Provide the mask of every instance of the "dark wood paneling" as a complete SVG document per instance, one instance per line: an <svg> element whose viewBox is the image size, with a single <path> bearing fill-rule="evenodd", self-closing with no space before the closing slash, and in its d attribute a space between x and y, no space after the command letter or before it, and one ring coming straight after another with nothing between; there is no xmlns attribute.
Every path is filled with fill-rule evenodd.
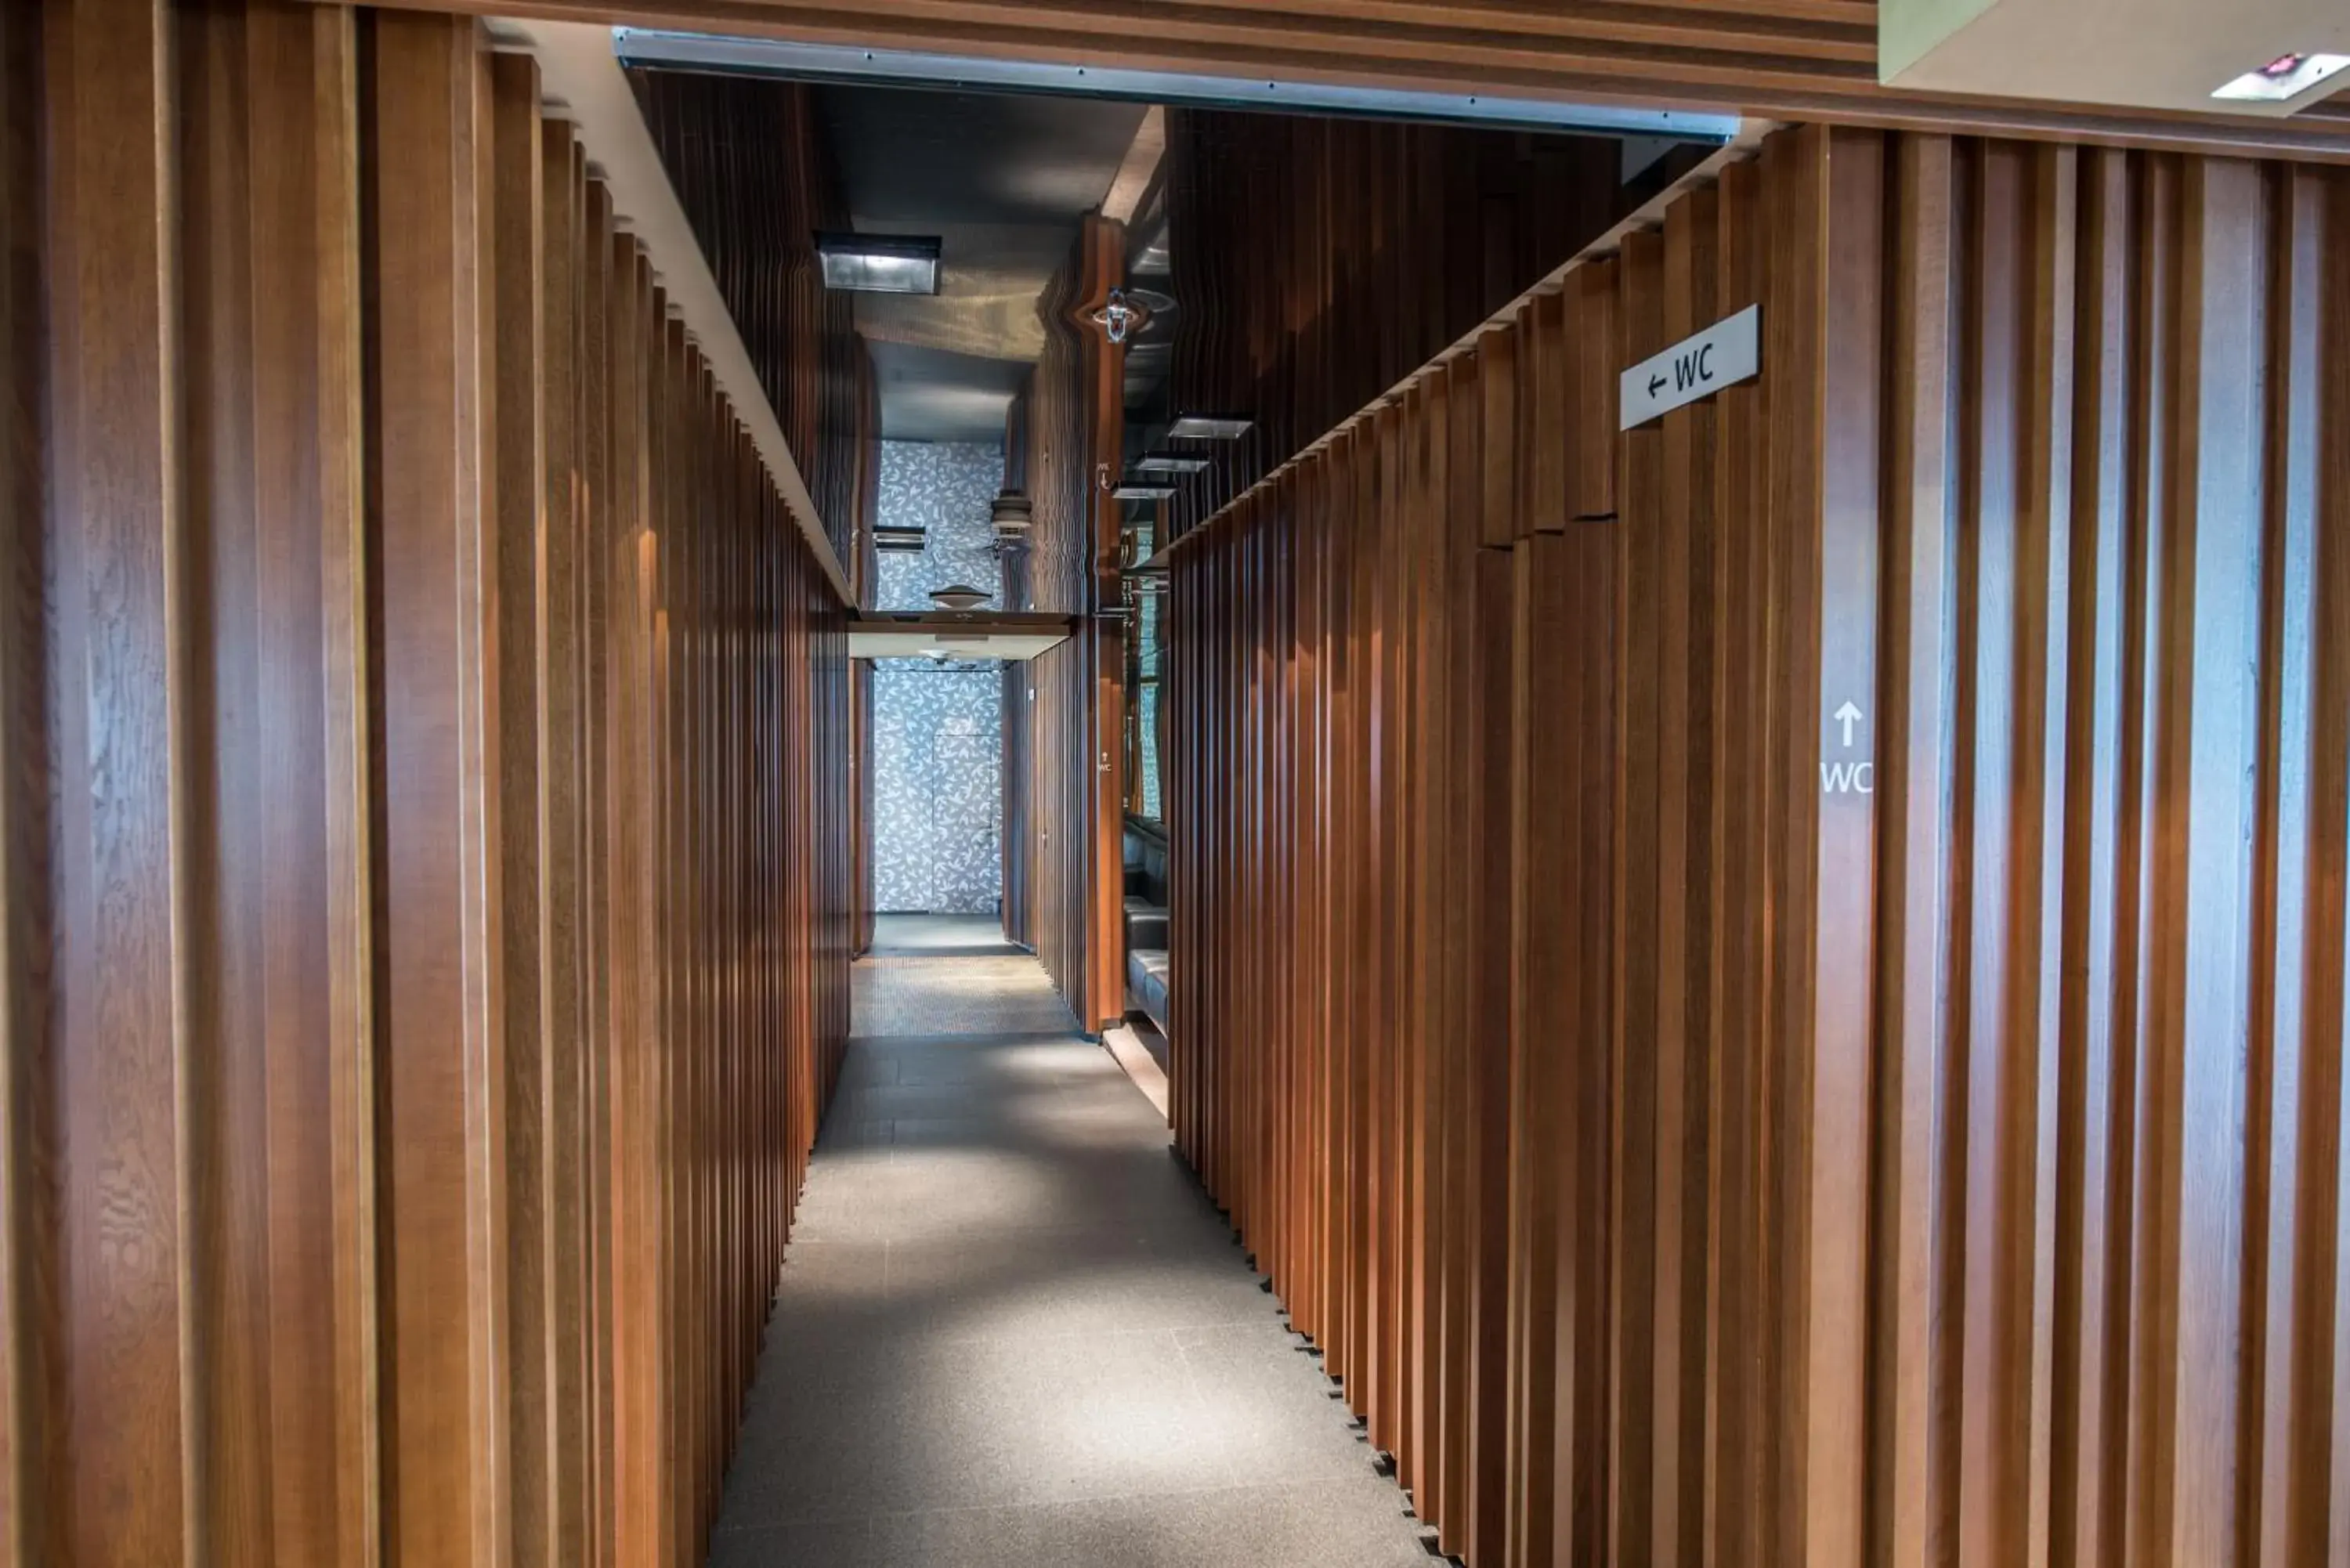
<svg viewBox="0 0 2350 1568"><path fill-rule="evenodd" d="M8 935L0 1009L0 1552L5 1566L699 1563L800 1180L847 1033L849 723L844 607L612 206L565 121L543 112L535 69L462 17L224 0L201 5L16 8L1 22L0 351L19 374L0 445L0 522L6 525L0 909Z"/></svg>
<svg viewBox="0 0 2350 1568"><path fill-rule="evenodd" d="M1180 482L1181 493L1169 507L1172 533L1180 534L1409 375L1555 269L1697 160L1694 150L1676 150L1627 184L1620 179L1620 144L1610 139L1180 109L1169 111L1166 191L1179 317L1169 397L1174 411L1241 412L1256 422L1240 441L1200 450L1216 464L1210 472Z"/></svg>
<svg viewBox="0 0 2350 1568"><path fill-rule="evenodd" d="M1788 130L1335 436L1177 546L1170 644L1176 1136L1445 1543L1475 1564L2320 1562L2350 1515L2340 1475L2343 878L2350 622L2341 612L2350 392L2328 365L2350 317L2350 181L2328 169L1812 127ZM1612 370L1755 301L1766 328L1762 377L1626 435L1613 434Z"/></svg>
<svg viewBox="0 0 2350 1568"><path fill-rule="evenodd" d="M1026 546L1005 560L1006 606L1078 616L1071 639L1005 675L1003 836L1005 931L1034 950L1087 1031L1124 1016L1123 813L1127 683L1124 626L1096 613L1120 602L1118 509L1099 480L1122 442L1124 352L1087 320L1123 279L1124 228L1097 216L1087 218L1076 246L1040 301L1047 348L1007 421L1007 487L1028 495L1034 517Z"/></svg>

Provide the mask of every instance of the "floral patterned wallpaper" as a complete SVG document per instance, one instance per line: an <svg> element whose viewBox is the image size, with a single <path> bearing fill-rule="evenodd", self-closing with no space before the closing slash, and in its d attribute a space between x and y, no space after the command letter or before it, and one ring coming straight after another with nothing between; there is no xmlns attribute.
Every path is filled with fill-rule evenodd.
<svg viewBox="0 0 2350 1568"><path fill-rule="evenodd" d="M960 583L996 595L1001 589L1001 570L993 549L993 508L1004 477L1004 458L1000 444L885 441L881 444L879 499L879 523L892 526L921 525L928 533L926 548L920 555L885 553L879 555L874 608L885 611L927 611L935 607L928 597L931 590ZM993 601L985 608L1005 607Z"/></svg>
<svg viewBox="0 0 2350 1568"><path fill-rule="evenodd" d="M998 662L906 659L876 660L874 678L874 900L880 912L995 913L1001 894L1002 678ZM1001 576L993 540L993 504L1004 475L1000 445L889 441L882 444L879 503L882 522L920 524L929 535L922 555L882 554L878 559L875 608L897 611L930 611L930 591L956 582L1000 592Z"/></svg>
<svg viewBox="0 0 2350 1568"><path fill-rule="evenodd" d="M903 659L876 660L874 692L874 900L879 912L994 913L1001 895L1001 726L1003 683L997 661L937 662Z"/></svg>

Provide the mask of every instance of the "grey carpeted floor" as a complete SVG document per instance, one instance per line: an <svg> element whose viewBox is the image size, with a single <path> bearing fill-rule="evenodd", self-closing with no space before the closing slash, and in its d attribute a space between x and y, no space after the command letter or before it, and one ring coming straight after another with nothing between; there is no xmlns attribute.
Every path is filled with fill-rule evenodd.
<svg viewBox="0 0 2350 1568"><path fill-rule="evenodd" d="M1102 1048L1081 1038L1033 958L891 959L858 966L858 1038L811 1170L711 1559L712 1568L1104 1568L1243 1563L1281 1568L1406 1568L1429 1562L1401 1492L1379 1476L1314 1358L1300 1352L1221 1220L1170 1152L1166 1124Z"/></svg>

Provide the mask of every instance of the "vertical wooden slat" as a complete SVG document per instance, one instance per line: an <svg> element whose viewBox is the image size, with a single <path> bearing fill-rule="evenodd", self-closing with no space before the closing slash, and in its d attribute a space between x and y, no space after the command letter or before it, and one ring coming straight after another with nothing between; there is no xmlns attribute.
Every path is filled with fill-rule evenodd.
<svg viewBox="0 0 2350 1568"><path fill-rule="evenodd" d="M504 1036L508 1405L512 1553L516 1568L546 1568L551 1562L555 1514L551 1344L556 1324L552 1255L558 1212L553 1180L552 1064L556 1047L548 929L555 917L548 883L549 826L545 815L546 728L541 676L550 605L542 571L549 529L546 440L549 350L544 312L546 201L536 63L527 55L502 51L491 58L493 257L494 514L489 525L495 553L494 630L498 766L494 775L499 824Z"/></svg>
<svg viewBox="0 0 2350 1568"><path fill-rule="evenodd" d="M55 1231L47 1214L54 1098L43 975L55 928L49 882L47 774L53 765L44 732L44 470L37 411L28 401L9 405L0 418L0 1563L13 1568L51 1555L57 1522L48 1498L56 1448L47 1432L49 1326L55 1320ZM37 247L41 42L36 11L21 8L0 14L0 247L12 255ZM36 269L0 269L0 364L13 385L37 386L47 351Z"/></svg>
<svg viewBox="0 0 2350 1568"><path fill-rule="evenodd" d="M2151 1244L2140 1286L2142 1383L2132 1400L2137 1460L2147 1484L2132 1501L2132 1549L2165 1562L2214 1562L2232 1552L2236 1480L2235 1423L2215 1419L2241 1397L2236 1345L2243 1304L2236 1292L2214 1288L2241 1267L2245 1169L2240 1152L2247 1088L2235 1040L2244 1012L2250 919L2248 847L2241 827L2255 752L2258 525L2262 482L2256 461L2262 405L2255 300L2265 268L2269 192L2259 171L2246 165L2196 160L2184 171L2177 306L2178 342L2164 431L2177 457L2165 474L2161 587L2150 590L2160 683L2150 761L2167 826L2154 862L2153 982L2147 1017L2148 1170L2140 1218Z"/></svg>
<svg viewBox="0 0 2350 1568"><path fill-rule="evenodd" d="M370 545L379 556L377 721L380 919L379 1048L386 1066L380 1105L388 1234L383 1244L387 1556L404 1564L471 1564L499 1561L509 1520L506 1396L505 1108L498 685L494 670L499 561L494 535L491 144L488 57L472 20L388 13L372 17L366 225L379 277L367 326L372 368Z"/></svg>
<svg viewBox="0 0 2350 1568"><path fill-rule="evenodd" d="M176 464L182 393L177 327L179 265L161 221L179 198L172 140L174 16L161 5L91 0L43 14L48 412L47 677L56 790L50 850L53 947L44 1031L55 1109L31 1151L33 1180L52 1189L36 1217L35 1327L53 1362L26 1379L48 1384L50 1492L34 1546L74 1564L191 1562L206 1509L188 1359L216 1334L197 1314L204 1262L188 1226L193 1178L191 1117L224 1088L190 1035L186 1002L190 898L189 755L175 732L191 701L187 621L210 611L190 575L183 477ZM65 1355L68 1334L89 1348Z"/></svg>
<svg viewBox="0 0 2350 1568"><path fill-rule="evenodd" d="M2350 400L2330 348L2347 318L2337 172L2120 151L1800 126L1565 275L1174 545L1173 777L1180 779L1177 1137L1449 1549L1472 1563L2300 1563L2344 1541L2341 1083L2343 692L2331 433ZM1610 375L1745 305L1762 307L1762 374L1634 431L1616 431ZM1350 208L1315 215L1339 234L1414 202L1361 192L1376 161L1314 141ZM1339 259L1370 287L1434 287L1408 258ZM1310 373L1384 361L1395 339L1366 333ZM1419 513L1438 504L1457 563L1430 566ZM1295 630L1278 607L1281 561L1297 569ZM1266 920L1294 882L1303 918Z"/></svg>
<svg viewBox="0 0 2350 1568"><path fill-rule="evenodd" d="M795 1186L847 1032L841 610L728 402L666 308L525 56L493 58L474 22L258 0L14 12L0 27L0 356L19 373L0 455L5 559L0 799L0 1563L20 1565L699 1562Z"/></svg>
<svg viewBox="0 0 2350 1568"><path fill-rule="evenodd" d="M1877 787L1884 805L1877 913L1887 950L1877 1007L1890 1048L1881 1055L1875 1135L1887 1154L1877 1191L1875 1316L1888 1328L1872 1361L1871 1447L1886 1455L1870 1500L1871 1552L1898 1564L1938 1560L1940 1421L1930 1375L1937 1335L1932 1301L1943 1259L1938 1221L1944 1183L1941 1093L1945 1065L1947 937L1939 917L1947 897L1950 634L1952 522L1950 514L1951 146L1946 139L1910 138L1900 143L1896 168L1888 353L1898 369L1887 394L1888 495L1895 509L1886 542Z"/></svg>
<svg viewBox="0 0 2350 1568"><path fill-rule="evenodd" d="M246 1563L372 1559L375 1474L372 1259L368 1239L372 1133L365 784L357 722L364 710L359 442L354 36L348 14L263 5L212 9L185 18L182 35L183 337L193 399L184 431L192 562L208 609L189 638L198 680L184 731L203 762L192 774L202 888L189 932L198 966L191 1017L219 1068L203 1106L194 1215L213 1257L199 1376L213 1501L202 1528L206 1548Z"/></svg>

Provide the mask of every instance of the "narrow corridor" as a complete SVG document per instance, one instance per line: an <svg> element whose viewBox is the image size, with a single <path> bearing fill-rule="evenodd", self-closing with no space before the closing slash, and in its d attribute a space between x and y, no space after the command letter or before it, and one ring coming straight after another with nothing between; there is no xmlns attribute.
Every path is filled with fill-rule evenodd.
<svg viewBox="0 0 2350 1568"><path fill-rule="evenodd" d="M712 1548L712 1568L1045 1565L1274 1564L1282 1568L1373 1568L1428 1562L1402 1493L1373 1470L1372 1454L1195 1182L1170 1153L1166 1124L1105 1050L1080 1036L1035 960L1001 943L992 921L959 922L883 920L875 953L855 970L856 1039L816 1155Z"/></svg>

